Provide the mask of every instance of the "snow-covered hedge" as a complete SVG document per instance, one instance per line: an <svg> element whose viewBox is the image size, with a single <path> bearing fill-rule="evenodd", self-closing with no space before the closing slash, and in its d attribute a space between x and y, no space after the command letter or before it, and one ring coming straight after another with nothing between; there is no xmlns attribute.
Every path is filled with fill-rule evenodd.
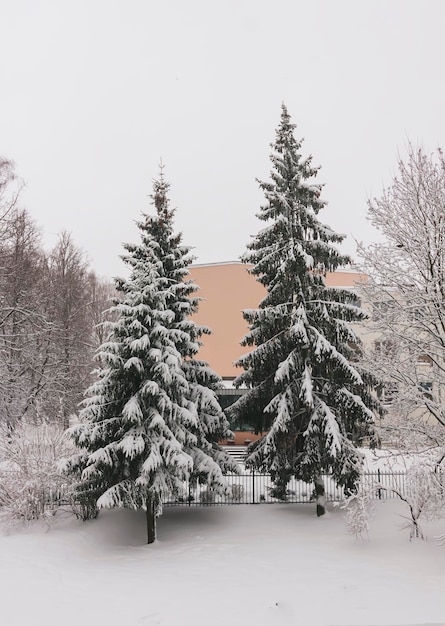
<svg viewBox="0 0 445 626"><path fill-rule="evenodd" d="M28 522L43 517L49 519L60 506L70 504L70 480L58 470L57 462L63 457L72 452L72 444L67 441L60 426L56 424L42 424L38 425L21 422L12 430L0 425L0 516L3 520Z"/></svg>

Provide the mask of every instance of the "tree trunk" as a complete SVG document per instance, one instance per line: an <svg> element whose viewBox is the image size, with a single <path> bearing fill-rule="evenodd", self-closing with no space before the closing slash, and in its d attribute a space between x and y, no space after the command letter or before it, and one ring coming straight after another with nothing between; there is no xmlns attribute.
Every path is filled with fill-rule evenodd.
<svg viewBox="0 0 445 626"><path fill-rule="evenodd" d="M156 524L155 505L153 499L147 499L146 517L147 525L147 543L149 544L153 543L156 539Z"/></svg>
<svg viewBox="0 0 445 626"><path fill-rule="evenodd" d="M322 476L317 476L314 482L316 497L317 516L320 517L326 513L326 503L325 490L323 481Z"/></svg>
<svg viewBox="0 0 445 626"><path fill-rule="evenodd" d="M419 524L418 519L420 516L421 512L416 512L411 504L409 507L411 515L412 523L410 534L410 541L413 537L418 538L423 540L424 538L423 532Z"/></svg>

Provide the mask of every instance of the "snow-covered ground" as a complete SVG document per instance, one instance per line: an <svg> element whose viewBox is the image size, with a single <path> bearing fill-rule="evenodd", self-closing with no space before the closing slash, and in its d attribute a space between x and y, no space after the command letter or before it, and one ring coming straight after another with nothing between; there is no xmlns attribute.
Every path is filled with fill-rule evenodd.
<svg viewBox="0 0 445 626"><path fill-rule="evenodd" d="M376 513L368 539L358 540L345 533L344 512L334 508L323 518L316 518L313 505L268 504L248 506L238 505L219 507L167 507L158 522L158 541L150 546L145 544L145 518L143 513L123 510L103 511L97 520L83 523L71 518L54 525L48 533L41 523L0 537L0 624L7 626L99 625L116 626L277 626L445 624L445 546L439 547L433 537L445 531L445 521L424 524L429 540L409 542L407 531L402 530L404 509L400 502L384 501L376 503Z"/></svg>

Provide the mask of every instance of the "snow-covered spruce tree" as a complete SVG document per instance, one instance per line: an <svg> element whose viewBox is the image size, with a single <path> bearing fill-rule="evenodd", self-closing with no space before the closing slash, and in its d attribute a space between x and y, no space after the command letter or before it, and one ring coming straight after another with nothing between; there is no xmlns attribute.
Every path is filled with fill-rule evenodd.
<svg viewBox="0 0 445 626"><path fill-rule="evenodd" d="M243 311L250 329L242 343L254 348L240 359L237 364L246 370L234 381L238 387L245 386L249 389L232 407L231 413L254 422L258 432L267 431L257 444L251 444L247 464L251 467L270 472L275 485L274 495L285 498L287 484L292 476L314 484L317 498L317 515L325 513L325 497L322 473L331 471L338 484L352 490L359 476L362 462L360 453L355 446L365 437L373 437L374 410L379 408L372 395L373 377L361 373L351 362L355 357L360 344L349 323L361 321L365 315L358 305L357 296L349 290L326 287L325 274L347 264L350 258L340 254L333 244L342 241L343 237L318 221L317 215L325 204L320 198L321 186L312 181L318 170L311 165L311 158L304 159L300 154L301 142L296 140L289 114L284 104L271 155L271 182L259 182L267 200L257 216L268 225L248 245L243 261L252 264L250 271L268 290L258 309Z"/></svg>
<svg viewBox="0 0 445 626"><path fill-rule="evenodd" d="M220 384L217 375L204 363L195 359L201 335L209 330L196 325L189 317L198 308L198 299L193 295L197 288L187 277L191 257L188 248L181 245L181 235L173 233L173 212L169 207L168 188L161 169L160 179L155 181L152 199L156 209L156 216L146 216L138 225L141 235L141 244L125 246L127 253L123 259L130 269L130 278L117 281L118 300L114 308L115 321L109 323L109 340L100 347L97 357L102 365L98 372L98 381L89 388L81 415L81 423L70 431L74 441L83 450L66 462L66 469L80 476L77 491L79 500L91 513L102 507L127 507L147 510L148 544L156 538L156 521L166 497L183 492L184 481L197 480L218 491L226 490L224 473L236 467L217 444L218 439L227 436L228 424L219 404L214 389Z"/></svg>

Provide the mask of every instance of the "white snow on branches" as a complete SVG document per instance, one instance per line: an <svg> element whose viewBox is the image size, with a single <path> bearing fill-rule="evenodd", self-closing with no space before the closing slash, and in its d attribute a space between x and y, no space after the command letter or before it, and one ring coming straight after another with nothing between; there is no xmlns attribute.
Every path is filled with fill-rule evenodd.
<svg viewBox="0 0 445 626"><path fill-rule="evenodd" d="M141 423L143 419L143 413L140 406L139 401L137 396L132 396L127 402L124 407L122 411L122 416L128 421L137 423Z"/></svg>
<svg viewBox="0 0 445 626"><path fill-rule="evenodd" d="M143 363L141 359L137 357L131 357L125 362L124 367L124 368L128 370L134 367L138 372L142 372L144 369Z"/></svg>
<svg viewBox="0 0 445 626"><path fill-rule="evenodd" d="M122 450L127 458L132 459L136 456L140 454L144 451L146 443L145 439L140 429L138 433L137 431L130 432L121 439L121 441L116 444L116 448Z"/></svg>
<svg viewBox="0 0 445 626"><path fill-rule="evenodd" d="M130 349L134 351L143 351L147 349L150 345L150 340L149 335L145 334L140 337L141 338L135 339L130 343Z"/></svg>
<svg viewBox="0 0 445 626"><path fill-rule="evenodd" d="M314 407L313 387L313 383L312 379L311 370L306 363L301 382L300 392L299 396L304 405L308 407Z"/></svg>
<svg viewBox="0 0 445 626"><path fill-rule="evenodd" d="M305 437L309 437L313 433L323 431L325 435L327 443L327 448L331 458L335 458L342 451L342 437L338 422L335 416L329 407L317 396L314 403L314 409L307 429L304 434Z"/></svg>

